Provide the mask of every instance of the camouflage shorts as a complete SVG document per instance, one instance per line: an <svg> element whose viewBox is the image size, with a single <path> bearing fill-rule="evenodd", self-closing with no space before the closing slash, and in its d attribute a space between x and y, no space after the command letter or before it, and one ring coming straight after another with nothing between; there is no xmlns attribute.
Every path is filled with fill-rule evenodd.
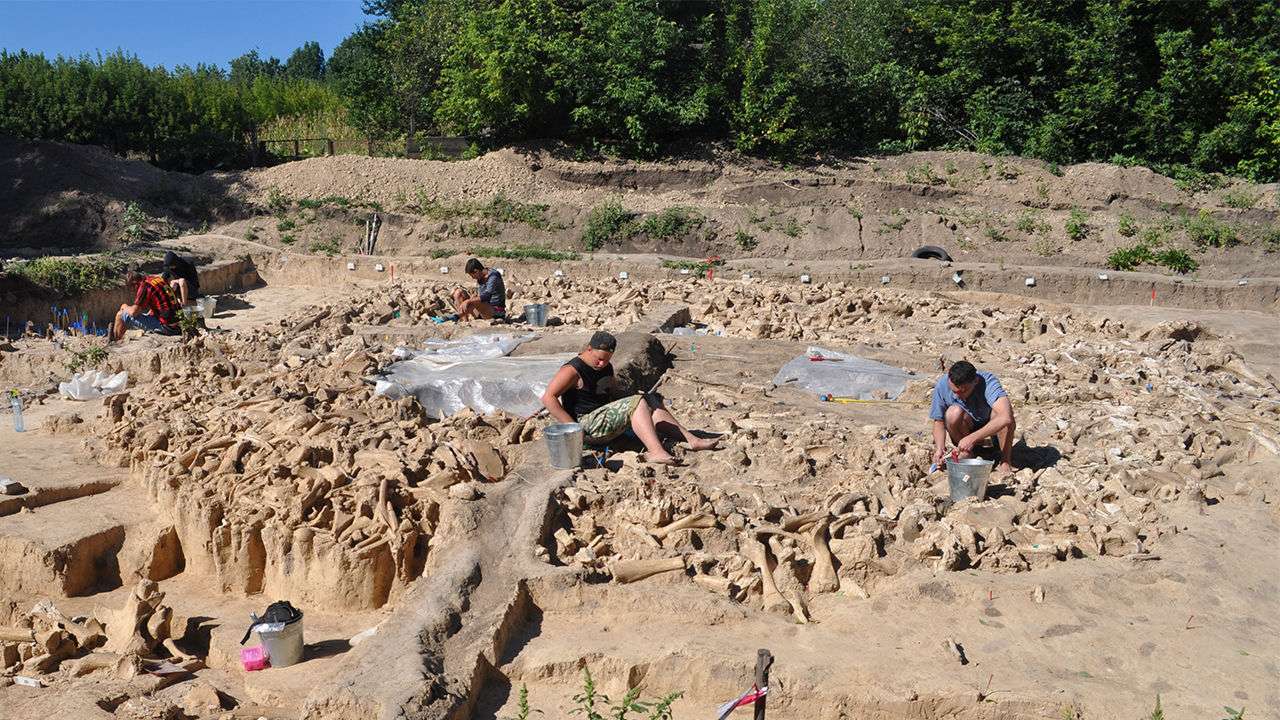
<svg viewBox="0 0 1280 720"><path fill-rule="evenodd" d="M641 399L641 395L634 395L611 402L581 417L578 422L583 427L585 439L589 442L600 443L611 441L625 432L630 426L630 420Z"/></svg>

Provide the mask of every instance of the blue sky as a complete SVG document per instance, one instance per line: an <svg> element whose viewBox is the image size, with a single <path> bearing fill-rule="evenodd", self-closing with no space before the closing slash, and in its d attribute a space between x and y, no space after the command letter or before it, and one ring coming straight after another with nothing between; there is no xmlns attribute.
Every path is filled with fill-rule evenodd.
<svg viewBox="0 0 1280 720"><path fill-rule="evenodd" d="M360 0L0 0L0 49L40 52L51 58L57 55L72 56L124 49L149 65L216 64L225 67L230 59L256 48L263 57L275 56L283 60L298 46L309 40L319 41L327 59L336 45L364 21Z"/></svg>

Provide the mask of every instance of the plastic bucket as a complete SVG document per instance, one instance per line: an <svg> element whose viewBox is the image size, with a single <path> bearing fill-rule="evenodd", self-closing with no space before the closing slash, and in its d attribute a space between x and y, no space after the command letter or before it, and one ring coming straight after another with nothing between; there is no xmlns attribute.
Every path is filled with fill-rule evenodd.
<svg viewBox="0 0 1280 720"><path fill-rule="evenodd" d="M526 322L531 325L541 327L546 326L548 310L548 305L539 303L540 304L529 304L524 306L524 314Z"/></svg>
<svg viewBox="0 0 1280 720"><path fill-rule="evenodd" d="M257 633L267 654L271 667L276 668L289 666L297 663L302 660L304 646L303 619L300 613L298 618L290 623L275 623L258 625ZM272 630L262 629L265 625L282 626L279 630Z"/></svg>
<svg viewBox="0 0 1280 720"><path fill-rule="evenodd" d="M576 423L561 423L548 426L544 431L548 451L549 461L552 467L563 469L572 469L577 468L581 465L584 437L582 426Z"/></svg>
<svg viewBox="0 0 1280 720"><path fill-rule="evenodd" d="M204 319L211 319L215 313L216 307L216 298L211 297L197 299L196 304L197 308Z"/></svg>
<svg viewBox="0 0 1280 720"><path fill-rule="evenodd" d="M968 498L984 499L993 464L991 461L978 458L955 460L946 460L950 495L951 501L956 502Z"/></svg>

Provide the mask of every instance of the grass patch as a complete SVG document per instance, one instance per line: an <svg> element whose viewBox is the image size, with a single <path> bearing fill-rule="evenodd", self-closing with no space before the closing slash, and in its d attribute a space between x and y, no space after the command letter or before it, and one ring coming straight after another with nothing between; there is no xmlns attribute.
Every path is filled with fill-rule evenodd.
<svg viewBox="0 0 1280 720"><path fill-rule="evenodd" d="M702 226L705 222L705 218L700 214L689 208L681 206L675 206L666 209L656 215L648 217L639 225L638 230L650 238L660 240L669 240L682 237Z"/></svg>
<svg viewBox="0 0 1280 720"><path fill-rule="evenodd" d="M568 251L560 251L549 248L534 246L516 246L512 247L478 247L471 249L470 254L482 258L523 259L534 259L560 262L561 261L578 260L582 257L579 253ZM445 250L442 257L446 257L453 252Z"/></svg>
<svg viewBox="0 0 1280 720"><path fill-rule="evenodd" d="M522 223L539 230L551 230L560 228L551 222L544 216L550 205L522 202L509 198L501 192L484 203L462 201L458 202L441 201L429 196L424 192L418 191L417 210L419 214L434 220L448 221L462 219L481 219L499 223Z"/></svg>
<svg viewBox="0 0 1280 720"><path fill-rule="evenodd" d="M1201 210L1197 215L1184 219L1184 227L1190 240L1199 248L1228 248L1239 244L1239 236L1234 227L1216 219L1206 210Z"/></svg>
<svg viewBox="0 0 1280 720"><path fill-rule="evenodd" d="M39 258L31 260L14 262L6 266L7 274L23 278L35 285L52 290L62 295L78 295L89 291L114 287L120 284L120 265L102 260L79 260L59 258Z"/></svg>
<svg viewBox="0 0 1280 720"><path fill-rule="evenodd" d="M624 208L620 201L613 198L590 210L582 237L584 247L589 251L594 251L603 247L607 242L621 240L630 237L634 214Z"/></svg>
<svg viewBox="0 0 1280 720"><path fill-rule="evenodd" d="M336 256L340 251L339 242L334 238L330 238L323 240L317 240L312 242L308 247L309 252L320 254L325 254L331 257Z"/></svg>
<svg viewBox="0 0 1280 720"><path fill-rule="evenodd" d="M1260 194L1250 192L1245 188L1238 188L1226 192L1223 196L1223 203L1229 207L1236 209L1249 209L1255 207L1261 198Z"/></svg>
<svg viewBox="0 0 1280 720"><path fill-rule="evenodd" d="M1069 238L1073 241L1081 241L1088 237L1090 231L1090 227L1088 221L1088 215L1083 211L1077 208L1073 208L1070 212L1067 220L1065 224L1065 230Z"/></svg>
<svg viewBox="0 0 1280 720"><path fill-rule="evenodd" d="M430 255L431 259L441 259L450 257L457 253L455 251L447 248L438 248L431 250Z"/></svg>
<svg viewBox="0 0 1280 720"><path fill-rule="evenodd" d="M1259 239L1265 252L1269 253L1280 252L1280 226L1275 226L1264 231Z"/></svg>
<svg viewBox="0 0 1280 720"><path fill-rule="evenodd" d="M717 258L710 260L667 260L662 262L662 267L666 268L679 270L686 269L692 272L696 272L700 274L704 274L714 267L725 265L725 260Z"/></svg>

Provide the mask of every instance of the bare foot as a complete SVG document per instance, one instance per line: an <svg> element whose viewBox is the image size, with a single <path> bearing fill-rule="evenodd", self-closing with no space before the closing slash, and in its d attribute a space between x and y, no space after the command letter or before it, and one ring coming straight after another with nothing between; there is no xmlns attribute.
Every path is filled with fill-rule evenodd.
<svg viewBox="0 0 1280 720"><path fill-rule="evenodd" d="M695 451L714 450L718 448L719 444L719 438L697 438L687 443L690 450Z"/></svg>
<svg viewBox="0 0 1280 720"><path fill-rule="evenodd" d="M1015 470L1011 464L1003 462L996 466L996 475L1003 476L1014 474Z"/></svg>
<svg viewBox="0 0 1280 720"><path fill-rule="evenodd" d="M659 456L646 453L644 456L644 462L651 464L676 466L681 464L681 461L677 458L669 454Z"/></svg>

